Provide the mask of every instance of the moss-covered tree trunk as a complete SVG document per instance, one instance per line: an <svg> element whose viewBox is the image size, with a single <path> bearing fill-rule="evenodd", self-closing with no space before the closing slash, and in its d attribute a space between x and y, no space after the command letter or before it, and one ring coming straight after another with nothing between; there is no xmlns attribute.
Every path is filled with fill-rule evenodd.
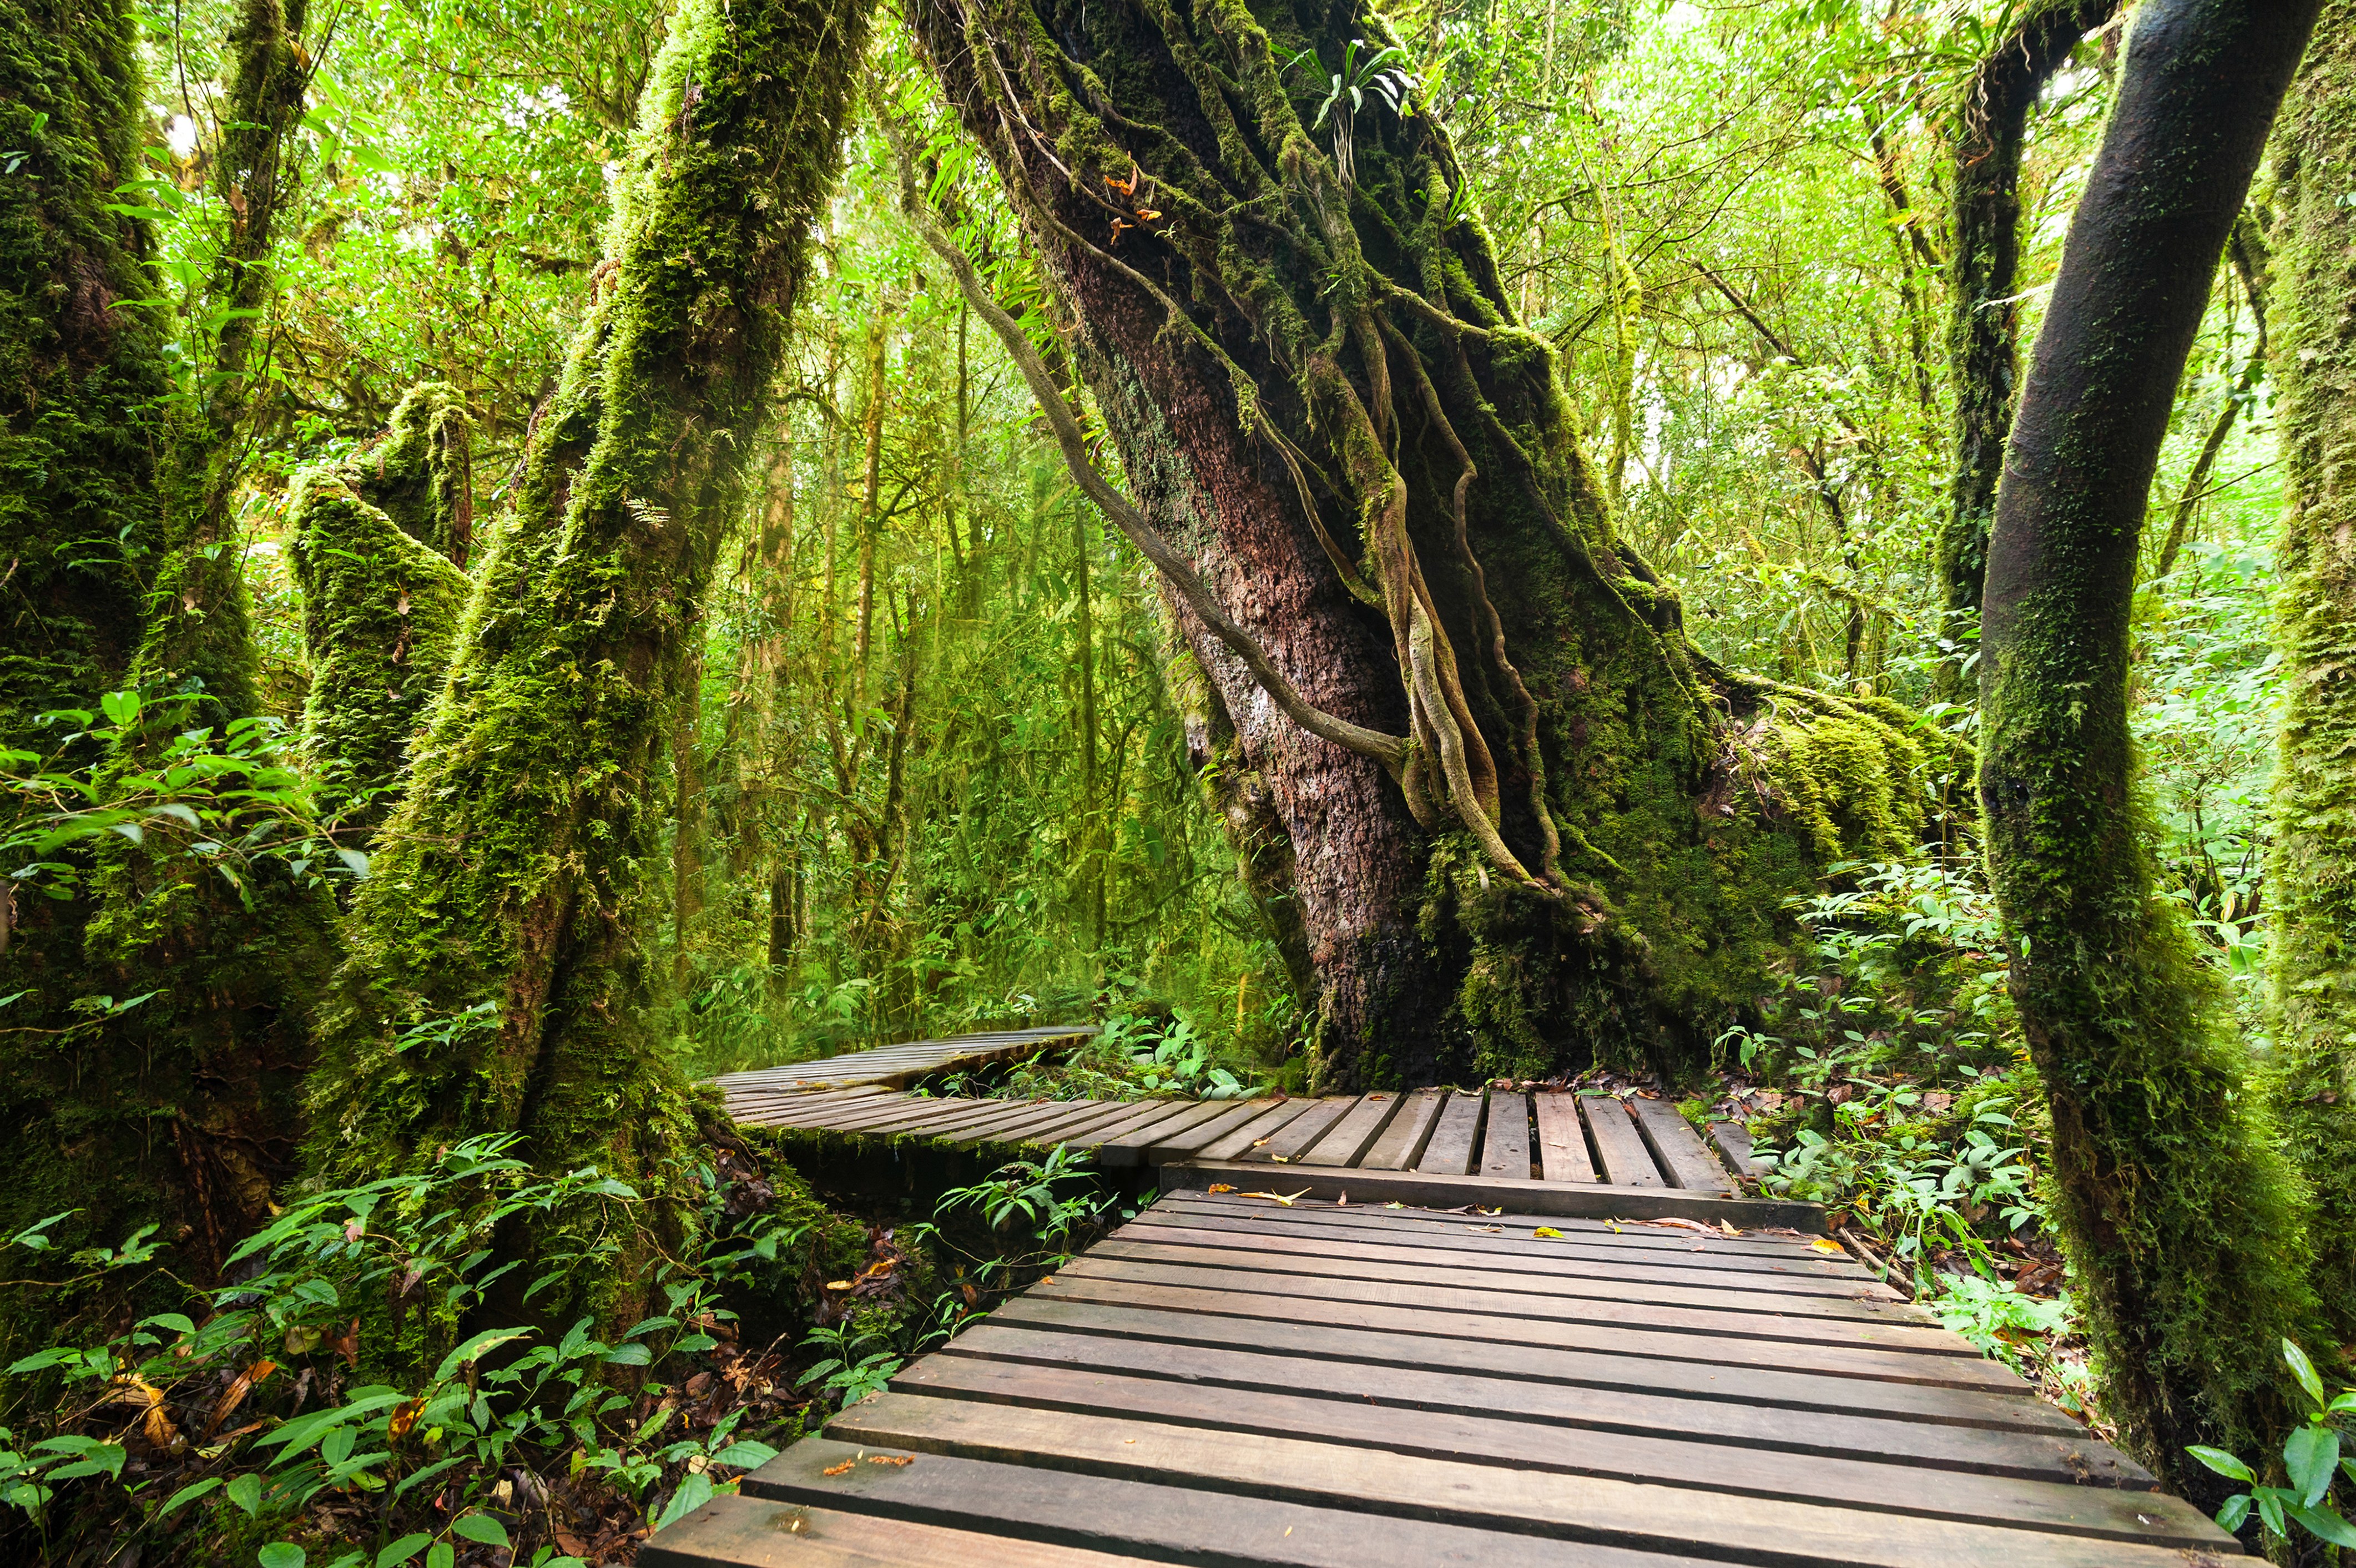
<svg viewBox="0 0 2356 1568"><path fill-rule="evenodd" d="M351 956L323 1016L323 1061L313 1085L315 1156L327 1172L372 1174L471 1133L519 1133L525 1155L550 1170L590 1165L659 1187L665 1161L692 1134L682 1082L650 1035L667 754L719 542L743 503L742 466L758 425L818 216L834 178L850 78L867 31L861 0L690 0L676 16L646 100L595 279L595 299L533 441L517 501L489 535L449 678L412 752L411 786L378 836L372 873L355 903ZM574 1300L600 1305L642 1294L651 1283L627 1261L573 1281ZM497 1004L484 1027L466 1026L481 1004ZM534 1309L562 1314L567 1303L542 1295Z"/></svg>
<svg viewBox="0 0 2356 1568"><path fill-rule="evenodd" d="M1757 990L1780 902L1821 848L1901 854L1917 842L1920 754L1868 706L1763 687L1712 669L1684 638L1677 602L1616 531L1602 485L1580 450L1551 346L1515 320L1444 131L1374 56L1389 27L1358 4L1162 6L1142 0L916 0L910 14L935 73L1007 184L1068 320L1136 503L1091 489L1173 583L1180 623L1235 725L1235 764L1258 777L1291 846L1290 890L1315 969L1324 1079L1342 1085L1583 1067L1597 1057L1691 1062L1735 998ZM1358 81L1328 103L1328 78L1348 68ZM1033 379L1052 423L1055 388L1044 372Z"/></svg>
<svg viewBox="0 0 2356 1568"><path fill-rule="evenodd" d="M1969 652L1967 638L1984 596L1987 542L2018 392L2019 274L2023 223L2018 186L2029 121L2040 93L2087 33L2101 26L2117 9L2117 0L2040 0L2007 32L1965 83L1953 128L1948 351L1954 402L1954 473L1938 547L1938 564L1948 632ZM1942 665L1937 681L1943 698L1960 698L1965 688L1961 653Z"/></svg>
<svg viewBox="0 0 2356 1568"><path fill-rule="evenodd" d="M2280 1337L2299 1327L2301 1230L2285 1165L2244 1082L2244 1055L2178 908L2155 894L2153 857L2136 804L2127 703L2129 621L2141 527L2175 389L2204 310L2217 261L2317 11L2314 0L2148 0L2136 15L2115 110L2074 219L2013 430L1991 543L1984 632L1982 793L1994 886L2015 947L2010 988L2051 1104L2056 1208L2102 1377L2104 1408L2140 1462L2198 1494L2211 1483L2182 1453L2192 1441L2246 1446L2266 1432Z"/></svg>
<svg viewBox="0 0 2356 1568"><path fill-rule="evenodd" d="M2273 358L2288 496L2278 551L2276 645L2284 657L2283 703L2267 881L2275 933L2273 969L2277 1102L2287 1145L2316 1195L2311 1226L2318 1295L2345 1336L2356 1330L2356 209L2348 199L2356 167L2356 4L2330 0L2277 131L2276 317L2283 347Z"/></svg>
<svg viewBox="0 0 2356 1568"><path fill-rule="evenodd" d="M330 791L338 817L338 847L363 851L405 778L410 744L422 725L426 704L444 684L469 584L461 567L472 536L468 424L458 392L445 383L426 383L405 394L383 435L343 462L298 475L289 499L288 554L302 597L303 627L311 675L300 746L309 772Z"/></svg>

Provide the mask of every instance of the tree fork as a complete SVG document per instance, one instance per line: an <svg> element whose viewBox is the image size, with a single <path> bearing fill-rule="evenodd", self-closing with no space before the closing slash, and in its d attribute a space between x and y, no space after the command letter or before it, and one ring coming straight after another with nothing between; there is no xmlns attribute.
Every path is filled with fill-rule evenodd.
<svg viewBox="0 0 2356 1568"><path fill-rule="evenodd" d="M2216 1480L2184 1457L2189 1442L2238 1447L2275 1435L2280 1337L2300 1332L2308 1309L2298 1208L2265 1117L2243 1083L2242 1054L2179 909L2155 893L2153 857L2136 800L2128 714L2129 620L2147 502L2179 380L2207 303L2217 262L2315 16L2318 0L2146 0L2130 38L2117 100L2073 221L2010 440L1989 553L1984 643L1980 785L1993 884L2014 945L2010 988L2051 1106L2057 1216L2085 1308L2107 1411L2137 1459L2190 1496L2210 1497Z"/></svg>

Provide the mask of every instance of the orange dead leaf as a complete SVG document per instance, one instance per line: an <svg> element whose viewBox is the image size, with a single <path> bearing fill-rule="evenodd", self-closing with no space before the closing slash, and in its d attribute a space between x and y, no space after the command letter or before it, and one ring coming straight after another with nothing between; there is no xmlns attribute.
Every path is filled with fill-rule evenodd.
<svg viewBox="0 0 2356 1568"><path fill-rule="evenodd" d="M396 1444L403 1440L413 1427L424 1406L424 1401L421 1396L396 1406L390 1419L388 1429L389 1441Z"/></svg>
<svg viewBox="0 0 2356 1568"><path fill-rule="evenodd" d="M855 1467L855 1460L846 1460L837 1465L824 1468L822 1474L829 1477L835 1477L848 1473Z"/></svg>
<svg viewBox="0 0 2356 1568"><path fill-rule="evenodd" d="M268 1377L275 1369L275 1363L266 1359L255 1362L238 1376L224 1392L209 1416L203 1433L203 1439L208 1442L242 1402L253 1386Z"/></svg>
<svg viewBox="0 0 2356 1568"><path fill-rule="evenodd" d="M869 1464L904 1467L913 1463L913 1455L873 1455L866 1457Z"/></svg>
<svg viewBox="0 0 2356 1568"><path fill-rule="evenodd" d="M1285 1195L1273 1192L1248 1192L1241 1196L1269 1199L1290 1208L1296 1199L1306 1195L1309 1189L1304 1189L1290 1195Z"/></svg>
<svg viewBox="0 0 2356 1568"><path fill-rule="evenodd" d="M1208 1191L1213 1194L1231 1193L1237 1189L1230 1184L1213 1184L1208 1187Z"/></svg>
<svg viewBox="0 0 2356 1568"><path fill-rule="evenodd" d="M1137 209L1139 217L1145 221L1151 221L1159 220L1162 215L1161 211L1148 207L1141 207Z"/></svg>
<svg viewBox="0 0 2356 1568"><path fill-rule="evenodd" d="M1838 1255L1842 1252L1841 1247L1835 1241L1823 1238L1814 1238L1810 1243L1812 1249L1821 1253Z"/></svg>

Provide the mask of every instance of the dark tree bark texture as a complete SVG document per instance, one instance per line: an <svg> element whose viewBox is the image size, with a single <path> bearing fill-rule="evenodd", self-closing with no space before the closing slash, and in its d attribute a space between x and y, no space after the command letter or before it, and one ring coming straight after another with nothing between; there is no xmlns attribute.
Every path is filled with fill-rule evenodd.
<svg viewBox="0 0 2356 1568"><path fill-rule="evenodd" d="M2134 1455L2163 1477L2205 1497L2214 1481L2183 1456L2188 1442L2233 1447L2269 1436L2281 1336L2298 1332L2304 1305L2300 1229L2281 1159L2242 1079L2243 1056L2179 910L2155 895L2152 855L2136 802L2127 711L2129 618L2146 504L2178 381L2205 307L2219 257L2317 12L2316 0L2150 0L2138 11L2112 118L2078 208L2016 420L1991 542L1984 637L1981 790L1995 889L2015 945L2011 990L2051 1105L2057 1206L2111 1415Z"/></svg>
<svg viewBox="0 0 2356 1568"><path fill-rule="evenodd" d="M1922 754L1889 710L1743 679L1710 667L1683 637L1678 604L1616 532L1603 487L1580 449L1549 344L1516 323L1444 133L1381 61L1319 112L1353 38L1362 63L1394 38L1379 16L1353 4L1209 5L1183 13L1139 0L912 0L911 21L965 128L989 151L1043 260L1143 521L1173 553L1180 624L1234 725L1237 750L1290 842L1290 893L1318 982L1320 1074L1338 1086L1578 1069L1597 1059L1687 1066L1765 972L1781 901L1824 855L1905 852L1920 841Z"/></svg>

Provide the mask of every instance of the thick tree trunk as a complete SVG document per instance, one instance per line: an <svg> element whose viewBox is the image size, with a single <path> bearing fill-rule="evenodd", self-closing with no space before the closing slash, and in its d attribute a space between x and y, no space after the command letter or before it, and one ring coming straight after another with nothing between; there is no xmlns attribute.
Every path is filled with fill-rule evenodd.
<svg viewBox="0 0 2356 1568"><path fill-rule="evenodd" d="M481 562L450 679L416 747L411 789L380 835L375 867L355 907L353 951L323 1015L323 1064L314 1081L314 1156L327 1174L381 1174L470 1133L519 1133L523 1156L551 1171L593 1165L661 1197L669 1161L693 1134L682 1081L648 1027L656 975L648 949L661 920L662 773L721 539L744 504L743 463L758 426L818 216L834 180L850 81L867 27L859 0L690 0L674 17L617 199L593 306L527 461L524 482ZM647 1242L644 1213L625 1227L625 1261L567 1282L565 1301L535 1300L535 1313L633 1311L652 1284L630 1261ZM495 1026L476 1031L446 1026L486 1001L498 1004ZM503 1238L507 1247L552 1244L545 1236Z"/></svg>
<svg viewBox="0 0 2356 1568"><path fill-rule="evenodd" d="M2205 1494L2212 1481L2182 1454L2191 1441L2234 1446L2269 1436L2280 1337L2300 1329L2302 1238L2285 1166L2243 1081L2243 1055L2179 910L2154 892L2153 857L2136 803L2127 707L2129 618L2147 500L2180 374L2204 310L2215 265L2313 20L2317 0L2148 0L2137 15L2115 111L2077 211L2015 424L1991 542L1986 605L1981 789L1994 884L2015 948L2010 988L2051 1104L2056 1205L2101 1374L2105 1408L2136 1457L2166 1479Z"/></svg>
<svg viewBox="0 0 2356 1568"><path fill-rule="evenodd" d="M1942 665L1936 684L1943 699L1961 700L1968 685L1961 670L1984 596L1987 543L2018 392L2019 274L2023 226L2018 185L2029 120L2039 94L2088 32L2101 27L2117 7L2118 0L2040 0L2002 39L1965 82L1954 132L1953 248L1949 263L1948 363L1954 393L1954 468L1947 514L1939 538L1938 564L1947 636L1959 641L1959 654Z"/></svg>
<svg viewBox="0 0 2356 1568"><path fill-rule="evenodd" d="M2311 1227L2317 1294L2345 1337L2356 1333L2356 670L2349 662L2356 642L2356 213L2345 198L2356 153L2356 3L2330 0L2278 131L2276 314L2284 350L2273 357L2288 500L2278 549L2277 645L2284 660L2283 703L2266 890L2273 910L2276 1096L2288 1148L2316 1194Z"/></svg>
<svg viewBox="0 0 2356 1568"><path fill-rule="evenodd" d="M1580 450L1547 342L1515 323L1482 231L1457 205L1462 177L1444 134L1413 98L1365 81L1319 113L1350 39L1389 41L1387 24L1352 4L1178 14L1125 0L913 0L912 19L948 94L1005 180L1078 341L1082 369L1118 446L1134 508L1095 479L1089 492L1176 585L1181 626L1235 725L1238 750L1292 843L1291 890L1316 970L1323 1077L1338 1085L1582 1068L1596 1058L1691 1063L1734 998L1755 993L1772 950L1777 908L1821 849L1901 854L1919 841L1914 745L1869 706L1765 686L1711 671L1684 639L1676 601L1616 534L1602 486ZM1085 467L1085 441L1058 426L1068 460ZM1031 379L1052 424L1054 387L1043 370Z"/></svg>

